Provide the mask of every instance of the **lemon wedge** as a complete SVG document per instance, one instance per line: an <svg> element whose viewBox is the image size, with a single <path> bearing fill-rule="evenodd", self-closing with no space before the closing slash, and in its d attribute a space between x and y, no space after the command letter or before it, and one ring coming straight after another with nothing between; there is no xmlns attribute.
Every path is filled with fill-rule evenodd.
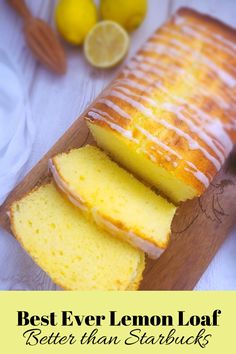
<svg viewBox="0 0 236 354"><path fill-rule="evenodd" d="M128 51L130 41L128 33L117 23L112 21L106 20L108 21L102 21L96 24L90 31L85 39L84 48L85 55L89 63L95 67L102 68L109 68L114 66L118 64L126 55Z"/></svg>

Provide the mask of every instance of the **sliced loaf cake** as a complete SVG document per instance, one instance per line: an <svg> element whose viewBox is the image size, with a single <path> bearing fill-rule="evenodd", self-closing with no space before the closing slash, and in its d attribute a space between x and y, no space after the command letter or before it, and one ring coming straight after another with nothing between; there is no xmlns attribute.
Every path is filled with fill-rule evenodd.
<svg viewBox="0 0 236 354"><path fill-rule="evenodd" d="M30 255L49 275L55 283L68 290L136 290L141 280L144 267L144 254L126 243L111 236L86 219L79 209L74 206L55 188L54 184L47 184L33 191L23 198L12 205L10 212L11 227L15 236Z"/></svg>
<svg viewBox="0 0 236 354"><path fill-rule="evenodd" d="M70 201L80 208L93 220L99 225L114 235L120 237L146 252L153 258L157 258L168 245L172 220L175 213L176 207L144 185L133 176L115 163L102 151L98 148L93 146L88 146L72 150L68 153L59 154L50 161L50 167L55 180L59 188L66 194Z"/></svg>
<svg viewBox="0 0 236 354"><path fill-rule="evenodd" d="M199 196L204 192L225 161L236 140L235 90L236 84L236 31L217 20L189 9L180 9L166 24L156 31L127 65L119 75L89 109L85 117L92 134L100 147L109 152L115 160L162 192L176 203Z"/></svg>

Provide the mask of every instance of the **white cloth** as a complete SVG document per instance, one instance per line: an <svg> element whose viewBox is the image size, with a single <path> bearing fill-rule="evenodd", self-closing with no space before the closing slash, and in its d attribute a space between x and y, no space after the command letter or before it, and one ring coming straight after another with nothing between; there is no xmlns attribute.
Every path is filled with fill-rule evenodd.
<svg viewBox="0 0 236 354"><path fill-rule="evenodd" d="M24 84L17 68L6 53L0 47L0 205L3 203L8 194L12 189L25 171L25 165L30 155L35 134L35 128L33 122L29 101L26 92L24 92ZM57 288L43 271L34 262L26 253L15 239L8 233L0 228L0 290L37 290L48 289L52 290Z"/></svg>
<svg viewBox="0 0 236 354"><path fill-rule="evenodd" d="M24 87L22 80L14 65L4 51L0 49L0 205L1 205L12 188L13 188L17 181L24 165L28 159L31 149L34 137L35 131L27 96L23 89Z"/></svg>

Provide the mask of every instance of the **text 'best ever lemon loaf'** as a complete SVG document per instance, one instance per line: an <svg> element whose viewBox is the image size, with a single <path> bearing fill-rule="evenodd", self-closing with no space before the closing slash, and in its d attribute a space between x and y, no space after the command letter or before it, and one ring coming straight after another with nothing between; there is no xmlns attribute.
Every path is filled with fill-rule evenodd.
<svg viewBox="0 0 236 354"><path fill-rule="evenodd" d="M141 280L144 267L144 254L128 244L117 239L111 236L104 231L98 229L95 224L88 221L77 208L59 193L53 184L47 184L33 191L19 201L14 203L11 208L10 213L11 224L13 233L25 249L32 257L49 275L55 283L68 290L136 290Z"/></svg>
<svg viewBox="0 0 236 354"><path fill-rule="evenodd" d="M98 147L88 146L72 150L68 153L59 154L50 161L50 167L55 180L60 189L66 194L70 201L86 213L92 220L112 234L120 237L146 252L153 258L157 258L168 245L171 227L171 223L176 210L176 207L160 196L156 195L152 190L140 182L133 176L114 162L102 151Z"/></svg>
<svg viewBox="0 0 236 354"><path fill-rule="evenodd" d="M172 18L151 37L127 65L121 73L104 92L87 113L85 118L94 137L98 144L118 161L146 181L160 190L175 203L201 195L208 186L225 161L236 139L236 31L217 20L188 9L180 9Z"/></svg>

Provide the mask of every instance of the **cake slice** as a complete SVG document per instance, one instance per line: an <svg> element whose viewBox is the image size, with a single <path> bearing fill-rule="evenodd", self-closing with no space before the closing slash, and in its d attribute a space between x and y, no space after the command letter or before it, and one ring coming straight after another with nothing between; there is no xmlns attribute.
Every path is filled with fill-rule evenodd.
<svg viewBox="0 0 236 354"><path fill-rule="evenodd" d="M47 184L33 191L19 201L15 202L10 209L10 220L13 233L25 249L32 257L49 275L55 283L68 290L134 290L138 288L144 268L144 253L111 236L86 219L79 209L74 206L61 194L57 190L54 184Z"/></svg>
<svg viewBox="0 0 236 354"><path fill-rule="evenodd" d="M157 258L168 245L172 219L175 213L176 207L160 196L156 195L153 191L139 181L133 176L115 163L103 152L96 146L88 146L55 156L50 162L50 167L55 180L59 188L66 194L69 199L99 225L114 235L120 237L146 252L153 258Z"/></svg>
<svg viewBox="0 0 236 354"><path fill-rule="evenodd" d="M85 117L92 134L100 147L108 152L119 163L161 191L175 203L200 196L206 189L225 161L236 139L236 70L236 30L210 17L186 8L180 10L148 40L118 76L89 109Z"/></svg>

